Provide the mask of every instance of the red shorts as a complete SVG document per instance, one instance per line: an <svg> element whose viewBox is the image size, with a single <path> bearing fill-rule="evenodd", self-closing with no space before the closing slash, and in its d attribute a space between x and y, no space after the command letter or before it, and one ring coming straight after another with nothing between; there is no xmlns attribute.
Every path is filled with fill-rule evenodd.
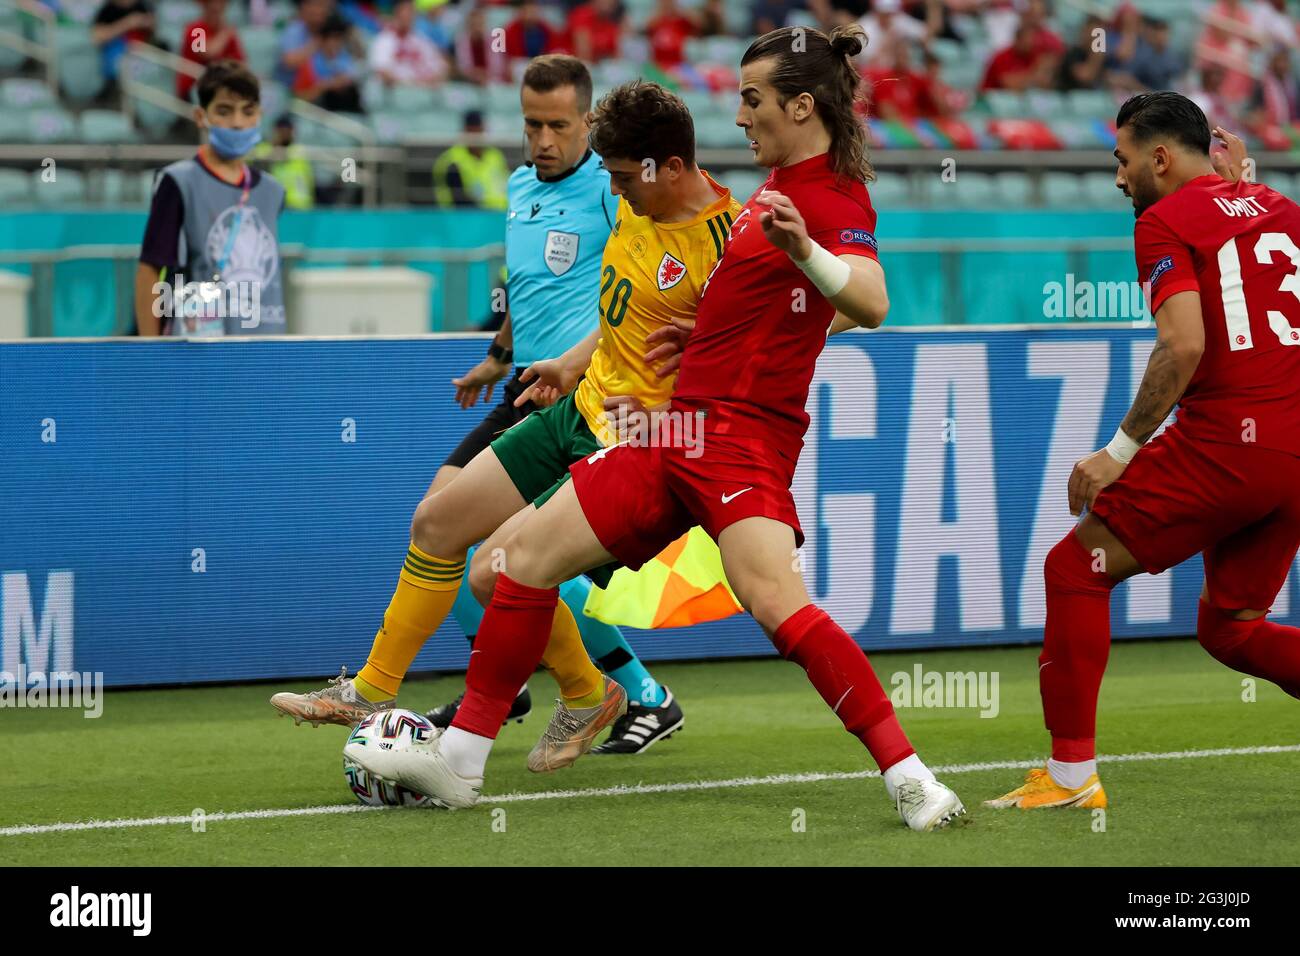
<svg viewBox="0 0 1300 956"><path fill-rule="evenodd" d="M1148 573L1157 574L1201 552L1210 605L1225 609L1268 609L1283 585L1300 544L1300 458L1247 443L1236 445L1185 438L1174 425L1140 451L1119 479L1101 491L1092 509Z"/></svg>
<svg viewBox="0 0 1300 956"><path fill-rule="evenodd" d="M774 450L771 444L757 439L707 437L700 455L691 458L687 448L621 444L609 447L570 466L576 494L589 525L607 551L628 568L637 569L697 524L716 540L726 526L753 516L771 517L793 528L798 546L804 541L790 489L796 462Z"/></svg>

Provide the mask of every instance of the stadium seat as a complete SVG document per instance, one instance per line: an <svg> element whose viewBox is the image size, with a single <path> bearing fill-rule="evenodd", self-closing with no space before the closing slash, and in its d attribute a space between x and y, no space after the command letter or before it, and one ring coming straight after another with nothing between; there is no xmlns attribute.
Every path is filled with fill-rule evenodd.
<svg viewBox="0 0 1300 956"><path fill-rule="evenodd" d="M493 83L486 87L484 93L484 103L487 110L494 112L518 112L520 108L520 89L513 84Z"/></svg>
<svg viewBox="0 0 1300 956"><path fill-rule="evenodd" d="M373 113L382 112L391 108L391 90L383 80L376 75L372 74L364 78L361 84L361 99L368 112Z"/></svg>
<svg viewBox="0 0 1300 956"><path fill-rule="evenodd" d="M1109 119L1113 117L1117 111L1114 99L1109 93L1103 90L1074 90L1066 94L1069 112L1075 117Z"/></svg>
<svg viewBox="0 0 1300 956"><path fill-rule="evenodd" d="M239 30L240 40L244 49L249 67L260 76L268 76L272 74L278 60L278 37L275 28L250 26ZM236 8L237 4L226 7L228 12Z"/></svg>
<svg viewBox="0 0 1300 956"><path fill-rule="evenodd" d="M17 204L29 204L32 200L32 194L30 177L28 173L16 169L0 168L0 203L7 207Z"/></svg>
<svg viewBox="0 0 1300 956"><path fill-rule="evenodd" d="M1065 109L1065 103L1064 94L1055 90L1031 90L1026 93L1025 98L1028 111L1027 115L1048 120L1061 116Z"/></svg>
<svg viewBox="0 0 1300 956"><path fill-rule="evenodd" d="M389 91L389 104L392 110L411 114L432 111L436 108L437 104L434 93L431 89L423 87L398 85L393 87Z"/></svg>
<svg viewBox="0 0 1300 956"><path fill-rule="evenodd" d="M22 30L21 24L22 20L16 8L7 5L0 7L0 31L21 34ZM8 46L0 45L0 71L8 72L15 71L23 64L25 58L23 54Z"/></svg>
<svg viewBox="0 0 1300 956"><path fill-rule="evenodd" d="M388 111L375 111L371 113L371 126L380 144L391 145L400 142L408 127L407 118L404 114Z"/></svg>
<svg viewBox="0 0 1300 956"><path fill-rule="evenodd" d="M28 120L26 112L7 111L0 111L0 142L11 143L29 142L30 134Z"/></svg>
<svg viewBox="0 0 1300 956"><path fill-rule="evenodd" d="M1085 205L1080 174L1065 172L1047 172L1042 179L1042 205L1051 208L1077 208Z"/></svg>
<svg viewBox="0 0 1300 956"><path fill-rule="evenodd" d="M85 177L80 171L58 167L53 181L45 181L42 171L33 172L29 179L29 188L33 198L39 205L62 206L79 205L85 201L86 190Z"/></svg>
<svg viewBox="0 0 1300 956"><path fill-rule="evenodd" d="M890 171L877 174L877 178L867 186L873 206L884 209L890 209L907 206L915 205L916 201L907 174L901 172Z"/></svg>
<svg viewBox="0 0 1300 956"><path fill-rule="evenodd" d="M1053 133L1066 149L1095 149L1102 145L1099 141L1093 126L1093 121L1071 118L1059 118L1050 120L1048 124Z"/></svg>
<svg viewBox="0 0 1300 956"><path fill-rule="evenodd" d="M765 174L760 171L743 170L732 170L722 174L719 178L720 183L730 189L733 195L739 202L744 203L762 185L766 178Z"/></svg>
<svg viewBox="0 0 1300 956"><path fill-rule="evenodd" d="M125 115L117 111L94 109L82 111L78 121L78 134L82 142L95 144L104 143L125 143L134 142L137 138L135 131Z"/></svg>
<svg viewBox="0 0 1300 956"><path fill-rule="evenodd" d="M47 106L31 111L27 114L29 132L33 142L42 143L70 142L77 138L77 129L75 121L70 113L58 106Z"/></svg>
<svg viewBox="0 0 1300 956"><path fill-rule="evenodd" d="M54 105L57 101L56 96L44 81L27 78L8 78L0 82L0 104L9 109L28 110L38 106Z"/></svg>
<svg viewBox="0 0 1300 956"><path fill-rule="evenodd" d="M746 145L745 133L735 126L731 117L727 117L725 122L720 119L708 119L702 122L697 120L695 129L697 145L703 148L723 148L744 149Z"/></svg>
<svg viewBox="0 0 1300 956"><path fill-rule="evenodd" d="M1005 90L988 90L983 95L983 102L992 115L999 118L1022 118L1028 115L1028 106L1024 95L1018 92Z"/></svg>
<svg viewBox="0 0 1300 956"><path fill-rule="evenodd" d="M473 109L485 109L484 96L479 86L467 83L447 83L437 89L436 94L436 104L438 108L450 110L460 113ZM517 98L512 105L513 110L517 112L519 107Z"/></svg>
<svg viewBox="0 0 1300 956"><path fill-rule="evenodd" d="M955 182L942 184L941 196L936 196L936 186L932 183L929 190L931 202L937 204L936 200L943 197L943 205L950 205L956 208L997 208L1001 203L1000 194L995 180L989 174L967 170L959 172Z"/></svg>
<svg viewBox="0 0 1300 956"><path fill-rule="evenodd" d="M100 92L103 86L99 52L87 41L84 45L64 47L60 46L59 57L59 85L64 96L74 103L87 103L94 99Z"/></svg>
<svg viewBox="0 0 1300 956"><path fill-rule="evenodd" d="M1089 207L1112 207L1119 208L1129 205L1129 201L1116 186L1114 173L1088 172L1081 177L1081 190L1085 201Z"/></svg>
<svg viewBox="0 0 1300 956"><path fill-rule="evenodd" d="M274 81L264 79L261 84L261 101L264 123L267 129L274 120L287 111L291 97L288 88L282 84Z"/></svg>
<svg viewBox="0 0 1300 956"><path fill-rule="evenodd" d="M523 137L523 122L517 107L513 112L494 112L485 114L485 132L492 136L509 137ZM455 123L453 132L458 132L464 127L460 116L451 116L447 118Z"/></svg>
<svg viewBox="0 0 1300 956"><path fill-rule="evenodd" d="M1027 175L1021 172L1002 172L993 175L994 181L999 196L1006 207L1014 209L1022 209L1030 206L1033 193L1032 183Z"/></svg>

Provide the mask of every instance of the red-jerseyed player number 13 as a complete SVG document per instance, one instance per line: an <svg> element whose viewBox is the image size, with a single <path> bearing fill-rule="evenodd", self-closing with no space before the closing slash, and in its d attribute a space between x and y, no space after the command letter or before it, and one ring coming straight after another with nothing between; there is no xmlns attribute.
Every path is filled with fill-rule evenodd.
<svg viewBox="0 0 1300 956"><path fill-rule="evenodd" d="M1224 243L1217 253L1226 326L1232 352L1254 348L1241 275L1240 260L1235 237ZM1300 249L1286 233L1268 232L1260 235L1254 246L1253 252L1258 263L1269 264L1275 252L1288 257L1296 271L1285 277L1278 291L1293 293L1300 302ZM1300 345L1300 329L1293 327L1281 311L1271 309L1267 312L1270 327L1282 345L1292 346Z"/></svg>

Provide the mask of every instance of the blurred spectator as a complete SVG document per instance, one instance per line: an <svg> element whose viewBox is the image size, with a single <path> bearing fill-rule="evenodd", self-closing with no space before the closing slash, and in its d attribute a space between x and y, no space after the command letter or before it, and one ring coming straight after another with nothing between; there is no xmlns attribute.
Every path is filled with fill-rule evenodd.
<svg viewBox="0 0 1300 956"><path fill-rule="evenodd" d="M1135 53L1128 70L1140 87L1149 90L1172 90L1189 67L1186 55L1170 47L1170 26L1166 21L1144 16Z"/></svg>
<svg viewBox="0 0 1300 956"><path fill-rule="evenodd" d="M985 32L993 49L998 50L1012 45L1021 17L1017 0L985 0L985 2L973 4L979 11Z"/></svg>
<svg viewBox="0 0 1300 956"><path fill-rule="evenodd" d="M468 12L459 5L454 5L443 0L415 0L415 30L430 40L444 53L449 53L453 50L456 39L462 28Z"/></svg>
<svg viewBox="0 0 1300 956"><path fill-rule="evenodd" d="M340 15L331 14L320 27L318 48L300 67L293 84L294 93L327 110L359 113L363 111L358 83L358 70L355 59L346 48L350 26Z"/></svg>
<svg viewBox="0 0 1300 956"><path fill-rule="evenodd" d="M707 0L694 12L695 30L695 35L701 37L708 37L726 35L728 31L724 0Z"/></svg>
<svg viewBox="0 0 1300 956"><path fill-rule="evenodd" d="M180 54L186 60L205 66L210 62L223 59L245 62L246 58L236 28L226 22L227 0L200 0L202 16L186 26L181 37ZM195 78L183 73L178 73L176 87L178 98L189 100Z"/></svg>
<svg viewBox="0 0 1300 956"><path fill-rule="evenodd" d="M291 115L285 114L277 118L273 127L271 142L259 143L251 155L265 165L275 149L282 150L281 158L269 162L269 171L272 177L284 187L286 192L285 208L302 210L314 208L315 202L315 180L314 169L303 147L294 143L294 122Z"/></svg>
<svg viewBox="0 0 1300 956"><path fill-rule="evenodd" d="M894 52L901 48L896 40L924 43L936 33L940 26L938 3L934 0L927 5L928 19L924 22L903 11L902 0L874 0L870 12L857 21L867 33L867 43L857 62L888 69L895 66L892 59Z"/></svg>
<svg viewBox="0 0 1300 956"><path fill-rule="evenodd" d="M279 41L279 56L274 78L282 84L291 85L304 63L317 51L319 42L318 34L322 25L333 10L333 0L297 0L298 8L297 16L285 25Z"/></svg>
<svg viewBox="0 0 1300 956"><path fill-rule="evenodd" d="M116 80L120 59L130 41L154 42L155 17L152 3L147 0L106 0L98 10L91 28L91 39L100 49L102 75L108 80Z"/></svg>
<svg viewBox="0 0 1300 956"><path fill-rule="evenodd" d="M651 56L657 66L667 69L683 62L685 41L696 34L696 22L679 9L675 0L659 0L655 14L646 24L645 31L650 42Z"/></svg>
<svg viewBox="0 0 1300 956"><path fill-rule="evenodd" d="M1046 0L1025 0L1025 8L1020 22L1029 26L1033 34L1033 43L1035 50L1043 54L1059 58L1065 54L1065 42L1048 26L1049 10Z"/></svg>
<svg viewBox="0 0 1300 956"><path fill-rule="evenodd" d="M1099 16L1089 15L1081 24L1076 42L1064 53L1059 72L1058 87L1064 91L1079 89L1096 89L1101 88L1108 59L1106 51L1106 35L1104 22Z"/></svg>
<svg viewBox="0 0 1300 956"><path fill-rule="evenodd" d="M624 17L618 0L591 0L574 8L568 17L569 44L574 55L589 64L618 56Z"/></svg>
<svg viewBox="0 0 1300 956"><path fill-rule="evenodd" d="M482 7L477 5L468 12L462 28L456 35L454 51L456 73L470 82L481 84L509 81L510 76L510 65L506 54L507 46L504 33L495 36L488 31Z"/></svg>
<svg viewBox="0 0 1300 956"><path fill-rule="evenodd" d="M1251 101L1248 125L1256 129L1272 126L1286 128L1300 118L1300 90L1287 48L1278 47L1270 56L1266 70L1259 81Z"/></svg>
<svg viewBox="0 0 1300 956"><path fill-rule="evenodd" d="M495 147L475 144L484 131L483 115L475 109L465 113L463 129L470 143L459 143L443 152L433 166L433 180L436 202L443 207L474 207L503 210L507 208L507 184L510 174L510 168L503 153Z"/></svg>
<svg viewBox="0 0 1300 956"><path fill-rule="evenodd" d="M1211 128L1222 126L1231 130L1239 126L1232 103L1223 96L1221 91L1223 86L1226 72L1223 67L1212 63L1207 63L1198 70L1192 88L1184 94L1199 106L1205 114Z"/></svg>
<svg viewBox="0 0 1300 956"><path fill-rule="evenodd" d="M752 7L752 32L758 36L787 25L787 20L791 11L802 8L803 4L796 0L756 0Z"/></svg>
<svg viewBox="0 0 1300 956"><path fill-rule="evenodd" d="M388 26L372 42L369 53L369 68L387 85L433 86L442 82L448 74L448 64L442 53L431 40L414 29L415 11L413 0L396 0Z"/></svg>
<svg viewBox="0 0 1300 956"><path fill-rule="evenodd" d="M1256 33L1274 45L1288 46L1293 48L1300 45L1300 30L1288 10L1287 0L1256 0L1251 11L1252 22Z"/></svg>
<svg viewBox="0 0 1300 956"><path fill-rule="evenodd" d="M872 67L864 71L864 78L871 88L867 115L887 120L899 120L919 118L934 118L947 115L951 112L947 90L940 78L941 61L928 51L924 54L926 66L925 72L915 71L911 65L910 45L899 37L890 41L898 45L889 57L895 65L891 68Z"/></svg>
<svg viewBox="0 0 1300 956"><path fill-rule="evenodd" d="M518 14L505 28L505 53L512 59L531 58L555 51L561 44L561 38L544 18L536 0L517 0Z"/></svg>
<svg viewBox="0 0 1300 956"><path fill-rule="evenodd" d="M1020 91L1033 88L1048 88L1058 59L1038 46L1038 33L1030 23L1022 22L1015 35L1012 45L995 53L987 65L980 90L1001 89Z"/></svg>
<svg viewBox="0 0 1300 956"><path fill-rule="evenodd" d="M1205 26L1196 48L1197 66L1200 70L1213 63L1222 69L1222 80L1216 92L1229 104L1240 104L1250 96L1254 88L1250 60L1258 39L1254 28L1251 10L1240 0L1218 0L1204 16Z"/></svg>

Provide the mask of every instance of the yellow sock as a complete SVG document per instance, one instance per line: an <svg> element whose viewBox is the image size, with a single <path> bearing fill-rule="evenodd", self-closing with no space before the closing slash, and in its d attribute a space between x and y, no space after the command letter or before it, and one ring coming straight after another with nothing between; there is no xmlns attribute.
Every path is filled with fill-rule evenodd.
<svg viewBox="0 0 1300 956"><path fill-rule="evenodd" d="M464 574L465 557L463 553L454 558L441 558L426 554L411 542L399 581L365 665L354 680L354 686L359 694L372 702L395 697L406 673L424 643L441 624L453 605Z"/></svg>
<svg viewBox="0 0 1300 956"><path fill-rule="evenodd" d="M549 641L542 659L543 664L559 685L562 697L566 705L579 708L598 705L603 698L604 684L601 674L586 653L573 613L561 600L557 605Z"/></svg>

